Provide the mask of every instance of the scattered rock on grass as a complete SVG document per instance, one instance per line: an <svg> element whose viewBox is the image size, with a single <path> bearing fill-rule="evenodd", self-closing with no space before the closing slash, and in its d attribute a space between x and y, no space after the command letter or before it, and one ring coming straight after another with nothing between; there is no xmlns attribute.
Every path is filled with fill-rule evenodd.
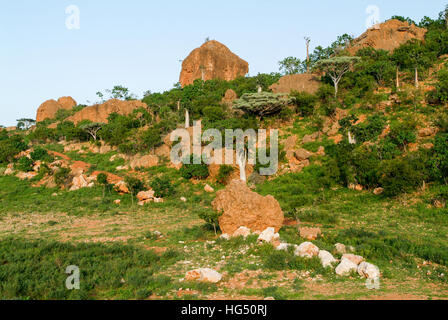
<svg viewBox="0 0 448 320"><path fill-rule="evenodd" d="M302 257L312 258L319 255L319 248L312 243L310 242L304 242L297 247L295 251L295 255Z"/></svg>
<svg viewBox="0 0 448 320"><path fill-rule="evenodd" d="M222 275L219 273L211 269L207 268L201 268L199 269L198 269L187 272L185 279L187 281L195 281L204 282L217 283L222 280Z"/></svg>
<svg viewBox="0 0 448 320"><path fill-rule="evenodd" d="M233 233L233 237L237 237L241 236L245 238L246 238L251 234L251 230L248 228L244 226L243 226L239 228Z"/></svg>
<svg viewBox="0 0 448 320"><path fill-rule="evenodd" d="M368 279L376 279L380 277L380 271L378 267L372 264L366 262L362 262L358 267L358 274Z"/></svg>
<svg viewBox="0 0 448 320"><path fill-rule="evenodd" d="M270 227L263 231L258 238L258 242L261 243L265 242L270 243L272 243L278 240L280 237L278 233L275 233L275 229L272 227Z"/></svg>
<svg viewBox="0 0 448 320"><path fill-rule="evenodd" d="M337 252L337 253L342 254L346 254L347 252L346 246L344 244L338 243L335 246L335 248Z"/></svg>
<svg viewBox="0 0 448 320"><path fill-rule="evenodd" d="M304 228L300 228L299 233L300 231L300 237L311 241L315 240L320 236L322 235L321 229L319 228L312 228L302 227Z"/></svg>
<svg viewBox="0 0 448 320"><path fill-rule="evenodd" d="M336 267L335 271L337 275L342 276L348 276L353 272L357 272L358 268L358 265L347 259L342 259L341 263Z"/></svg>
<svg viewBox="0 0 448 320"><path fill-rule="evenodd" d="M213 193L214 191L214 190L211 186L207 184L204 188L204 192L205 191L208 193Z"/></svg>
<svg viewBox="0 0 448 320"><path fill-rule="evenodd" d="M324 268L331 267L332 267L332 264L337 262L337 261L330 252L324 250L320 250L318 256L319 257Z"/></svg>
<svg viewBox="0 0 448 320"><path fill-rule="evenodd" d="M358 266L360 263L364 261L364 258L360 256L352 254L345 254L342 256L342 260L346 259L349 260Z"/></svg>

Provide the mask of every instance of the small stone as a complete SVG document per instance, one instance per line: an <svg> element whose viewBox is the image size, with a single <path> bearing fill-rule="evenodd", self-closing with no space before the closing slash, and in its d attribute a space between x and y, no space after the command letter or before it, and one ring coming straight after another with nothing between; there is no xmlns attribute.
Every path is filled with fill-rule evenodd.
<svg viewBox="0 0 448 320"><path fill-rule="evenodd" d="M304 242L297 247L295 251L295 255L297 256L311 258L318 256L319 252L319 248L312 243L310 242Z"/></svg>
<svg viewBox="0 0 448 320"><path fill-rule="evenodd" d="M337 262L337 261L330 252L324 250L320 250L319 253L318 257L319 257L324 268L331 267L332 267L332 264Z"/></svg>
<svg viewBox="0 0 448 320"><path fill-rule="evenodd" d="M320 236L322 235L321 229L319 228L312 228L302 227L304 228L300 228L299 233L300 231L300 237L311 241L315 240Z"/></svg>
<svg viewBox="0 0 448 320"><path fill-rule="evenodd" d="M348 276L353 272L357 272L358 268L358 265L347 259L342 259L341 263L336 267L335 271L337 275L342 276Z"/></svg>
<svg viewBox="0 0 448 320"><path fill-rule="evenodd" d="M222 234L220 237L220 239L226 240L230 240L230 236L227 234Z"/></svg>
<svg viewBox="0 0 448 320"><path fill-rule="evenodd" d="M186 273L185 281L195 281L204 282L217 283L222 280L222 275L219 273L211 269L207 268L202 268L194 270L193 270Z"/></svg>
<svg viewBox="0 0 448 320"><path fill-rule="evenodd" d="M187 202L187 199L185 197L181 197L180 200L183 202Z"/></svg>
<svg viewBox="0 0 448 320"><path fill-rule="evenodd" d="M243 226L239 228L233 233L233 237L237 237L241 236L245 238L246 238L251 234L251 230L248 228Z"/></svg>
<svg viewBox="0 0 448 320"><path fill-rule="evenodd" d="M154 198L154 203L164 203L164 199L162 198Z"/></svg>
<svg viewBox="0 0 448 320"><path fill-rule="evenodd" d="M276 248L276 250L280 251L284 251L288 250L289 244L287 243L280 243Z"/></svg>
<svg viewBox="0 0 448 320"><path fill-rule="evenodd" d="M378 267L372 264L366 262L362 262L358 267L358 274L368 279L378 279L380 276L380 271Z"/></svg>
<svg viewBox="0 0 448 320"><path fill-rule="evenodd" d="M352 254L345 254L342 256L342 260L346 259L349 260L358 266L360 263L364 261L364 258L360 256Z"/></svg>
<svg viewBox="0 0 448 320"><path fill-rule="evenodd" d="M384 188L377 188L375 189L374 190L374 194L376 195L380 195L384 193Z"/></svg>
<svg viewBox="0 0 448 320"><path fill-rule="evenodd" d="M121 200L119 199L118 199L114 201L114 204L119 205L121 204Z"/></svg>
<svg viewBox="0 0 448 320"><path fill-rule="evenodd" d="M341 254L345 254L347 252L346 247L344 244L337 243L335 246L337 253Z"/></svg>
<svg viewBox="0 0 448 320"><path fill-rule="evenodd" d="M204 188L204 190L208 193L213 193L215 191L211 186L207 184Z"/></svg>
<svg viewBox="0 0 448 320"><path fill-rule="evenodd" d="M263 231L258 238L258 242L261 243L265 242L269 243L273 243L274 241L278 240L280 236L279 235L278 233L275 233L275 229L272 227L270 227Z"/></svg>

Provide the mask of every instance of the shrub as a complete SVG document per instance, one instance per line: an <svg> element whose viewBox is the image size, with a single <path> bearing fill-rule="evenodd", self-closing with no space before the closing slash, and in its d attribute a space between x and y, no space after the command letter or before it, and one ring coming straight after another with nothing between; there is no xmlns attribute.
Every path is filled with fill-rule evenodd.
<svg viewBox="0 0 448 320"><path fill-rule="evenodd" d="M27 157L21 157L16 164L15 167L17 170L25 172L28 172L33 170L33 167L34 161Z"/></svg>
<svg viewBox="0 0 448 320"><path fill-rule="evenodd" d="M144 185L142 181L137 178L129 176L125 178L125 182L127 187L131 193L132 199L133 202L133 197L139 193L139 192L144 190Z"/></svg>
<svg viewBox="0 0 448 320"><path fill-rule="evenodd" d="M36 161L40 161L51 162L55 159L51 156L46 149L42 149L44 148L37 146L39 147L35 147L33 152L30 155L32 160Z"/></svg>
<svg viewBox="0 0 448 320"><path fill-rule="evenodd" d="M0 163L9 163L14 160L14 156L23 151L27 150L28 146L27 145L21 136L17 135L12 135L14 136L9 137L6 131L0 131L3 133L0 137Z"/></svg>
<svg viewBox="0 0 448 320"><path fill-rule="evenodd" d="M302 116L308 116L314 113L314 107L317 101L317 97L315 95L304 92L300 92L294 91L290 94L291 102L295 105L296 109L296 112L300 114Z"/></svg>
<svg viewBox="0 0 448 320"><path fill-rule="evenodd" d="M264 117L272 115L279 113L286 107L289 102L289 99L285 99L283 94L277 94L266 92L260 93L251 93L245 94L239 99L234 102L233 109L241 110L249 114Z"/></svg>
<svg viewBox="0 0 448 320"><path fill-rule="evenodd" d="M384 196L395 196L412 191L422 183L425 177L421 161L418 159L407 157L402 159L401 158L392 160L384 161L382 164L383 171L380 179L380 183L384 189Z"/></svg>
<svg viewBox="0 0 448 320"><path fill-rule="evenodd" d="M60 168L55 172L54 176L55 184L61 187L67 187L71 182L72 178L71 174L71 170L68 168Z"/></svg>
<svg viewBox="0 0 448 320"><path fill-rule="evenodd" d="M416 129L416 125L415 121L411 120L404 120L406 121L392 123L391 127L390 132L388 136L391 142L400 147L405 149L408 144L416 141L416 135L415 131Z"/></svg>
<svg viewBox="0 0 448 320"><path fill-rule="evenodd" d="M432 150L430 161L429 159L430 165L431 176L436 180L444 183L448 183L448 134L440 134L435 137L434 147Z"/></svg>
<svg viewBox="0 0 448 320"><path fill-rule="evenodd" d="M211 210L206 210L198 213L199 218L204 220L206 223L212 227L216 235L219 228L219 218L222 214L222 212L219 212Z"/></svg>
<svg viewBox="0 0 448 320"><path fill-rule="evenodd" d="M192 155L190 158L190 164L185 164L181 167L180 172L181 176L186 179L196 179L203 180L207 178L208 178L209 174L208 166L205 164L201 162L201 164L194 164L194 159L196 158Z"/></svg>
<svg viewBox="0 0 448 320"><path fill-rule="evenodd" d="M218 173L216 177L217 182L221 184L225 184L227 181L229 177L234 170L234 169L232 166L228 165L221 165L219 169Z"/></svg>
<svg viewBox="0 0 448 320"><path fill-rule="evenodd" d="M159 198L163 198L167 197L172 196L174 192L174 188L169 178L167 177L161 177L163 178L156 177L151 183L150 185L152 189L153 189L155 193L155 197Z"/></svg>

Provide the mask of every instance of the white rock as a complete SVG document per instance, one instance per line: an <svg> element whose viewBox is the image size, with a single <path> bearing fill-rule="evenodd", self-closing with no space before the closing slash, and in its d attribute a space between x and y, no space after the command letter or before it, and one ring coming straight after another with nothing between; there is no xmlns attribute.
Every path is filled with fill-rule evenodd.
<svg viewBox="0 0 448 320"><path fill-rule="evenodd" d="M359 265L358 270L358 274L368 279L376 279L380 277L380 271L378 267L372 264L365 262L363 262Z"/></svg>
<svg viewBox="0 0 448 320"><path fill-rule="evenodd" d="M336 250L339 254L345 254L347 252L346 247L344 244L337 243L335 246Z"/></svg>
<svg viewBox="0 0 448 320"><path fill-rule="evenodd" d="M353 271L356 272L357 272L358 268L358 265L347 259L342 259L341 263L336 267L335 271L337 275L342 276L349 276Z"/></svg>
<svg viewBox="0 0 448 320"><path fill-rule="evenodd" d="M352 254L344 254L341 260L347 259L348 260L349 260L358 266L360 263L364 261L364 258L360 256Z"/></svg>
<svg viewBox="0 0 448 320"><path fill-rule="evenodd" d="M288 247L291 246L287 243L282 243L276 247L276 250L280 251L284 250L284 251L288 250Z"/></svg>
<svg viewBox="0 0 448 320"><path fill-rule="evenodd" d="M211 186L207 184L204 188L205 191L209 193L215 192L214 191L214 190Z"/></svg>
<svg viewBox="0 0 448 320"><path fill-rule="evenodd" d="M227 234L222 234L220 237L220 239L226 240L230 240L230 236Z"/></svg>
<svg viewBox="0 0 448 320"><path fill-rule="evenodd" d="M187 199L185 197L181 197L180 200L183 202L187 202Z"/></svg>
<svg viewBox="0 0 448 320"><path fill-rule="evenodd" d="M245 238L246 238L251 234L251 230L248 228L244 226L242 226L236 230L233 235L233 237L237 237L241 236Z"/></svg>
<svg viewBox="0 0 448 320"><path fill-rule="evenodd" d="M295 251L295 255L297 256L309 258L314 258L312 257L318 256L319 252L319 248L312 243L310 242L304 242L297 247Z"/></svg>
<svg viewBox="0 0 448 320"><path fill-rule="evenodd" d="M190 281L195 281L206 282L217 283L222 280L222 275L216 271L208 268L201 268L199 269L198 269L187 272L185 279L185 280Z"/></svg>
<svg viewBox="0 0 448 320"><path fill-rule="evenodd" d="M332 267L332 264L337 262L337 261L330 252L324 250L320 250L318 255L324 268L328 267Z"/></svg>
<svg viewBox="0 0 448 320"><path fill-rule="evenodd" d="M258 242L260 243L264 242L271 243L279 239L279 237L280 237L278 233L275 233L275 228L271 227L263 231L258 238Z"/></svg>
<svg viewBox="0 0 448 320"><path fill-rule="evenodd" d="M12 170L14 169L8 168L4 171L4 175L12 175L14 171Z"/></svg>

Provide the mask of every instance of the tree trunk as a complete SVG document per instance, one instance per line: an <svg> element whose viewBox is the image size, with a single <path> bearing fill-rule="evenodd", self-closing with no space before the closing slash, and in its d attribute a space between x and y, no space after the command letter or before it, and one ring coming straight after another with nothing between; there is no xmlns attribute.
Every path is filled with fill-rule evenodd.
<svg viewBox="0 0 448 320"><path fill-rule="evenodd" d="M334 95L335 99L336 99L338 95L338 82L336 82L334 83L335 89L335 97Z"/></svg>
<svg viewBox="0 0 448 320"><path fill-rule="evenodd" d="M398 88L400 87L399 76L399 68L397 65L396 72L396 87Z"/></svg>
<svg viewBox="0 0 448 320"><path fill-rule="evenodd" d="M240 171L240 180L244 182L247 182L246 171L245 171L247 160L247 153L244 149L244 152L239 153L237 157L237 159Z"/></svg>
<svg viewBox="0 0 448 320"><path fill-rule="evenodd" d="M418 67L416 67L415 70L415 87L418 88L419 88L419 84L418 73Z"/></svg>

